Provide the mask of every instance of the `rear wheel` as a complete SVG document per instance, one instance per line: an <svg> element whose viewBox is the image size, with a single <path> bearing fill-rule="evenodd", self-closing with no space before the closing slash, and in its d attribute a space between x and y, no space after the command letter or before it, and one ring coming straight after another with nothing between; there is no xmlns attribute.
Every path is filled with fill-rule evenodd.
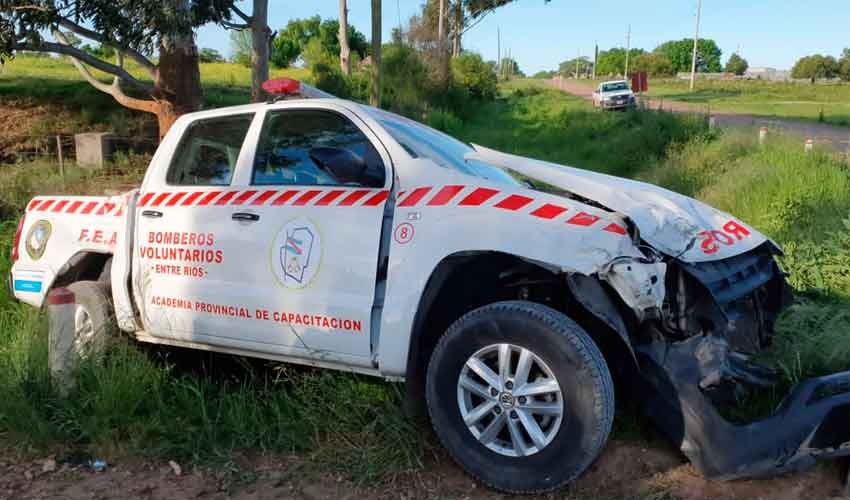
<svg viewBox="0 0 850 500"><path fill-rule="evenodd" d="M429 363L426 393L429 411L437 435L456 461L472 476L497 489L515 493L541 492L558 488L579 476L596 458L606 441L612 425L614 410L613 384L606 364L597 346L579 326L560 312L535 303L512 301L492 304L470 312L455 322L442 337Z"/></svg>
<svg viewBox="0 0 850 500"><path fill-rule="evenodd" d="M92 281L78 281L66 287L75 295L73 351L80 358L85 358L102 354L106 349L108 340L117 334L117 326L114 319L113 308L108 286L104 283Z"/></svg>

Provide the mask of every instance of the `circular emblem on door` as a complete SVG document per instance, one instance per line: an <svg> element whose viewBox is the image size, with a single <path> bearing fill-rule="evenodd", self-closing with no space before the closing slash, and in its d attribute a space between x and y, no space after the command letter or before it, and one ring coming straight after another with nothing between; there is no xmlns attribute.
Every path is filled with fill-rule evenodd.
<svg viewBox="0 0 850 500"><path fill-rule="evenodd" d="M304 218L296 218L285 224L276 237L271 248L271 262L272 268L279 282L289 288L300 289L308 286L318 272L322 254L322 245L320 233L312 222Z"/></svg>
<svg viewBox="0 0 850 500"><path fill-rule="evenodd" d="M49 221L43 220L39 220L31 227L25 240L26 251L32 260L37 260L41 258L45 250L47 242L52 232L52 227Z"/></svg>

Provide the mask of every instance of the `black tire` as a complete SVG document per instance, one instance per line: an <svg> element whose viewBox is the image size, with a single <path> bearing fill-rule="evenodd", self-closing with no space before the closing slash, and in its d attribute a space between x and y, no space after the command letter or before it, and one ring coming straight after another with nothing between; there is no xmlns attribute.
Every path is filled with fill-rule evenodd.
<svg viewBox="0 0 850 500"><path fill-rule="evenodd" d="M75 318L81 308L91 320L92 326L91 334L79 339L79 332L75 332L75 345L79 346L76 354L81 357L98 356L105 352L109 341L117 335L118 331L114 316L114 312L109 285L101 282L91 281L77 281L66 287L75 295Z"/></svg>
<svg viewBox="0 0 850 500"><path fill-rule="evenodd" d="M582 474L596 459L606 442L612 427L615 403L612 378L601 352L586 332L567 316L546 306L522 301L506 301L485 306L468 313L455 322L441 338L431 358L428 368L426 390L427 403L433 426L441 442L457 463L473 477L493 488L510 493L540 493L562 487ZM463 421L459 404L458 383L462 369L473 354L490 345L504 343L530 350L550 368L560 387L563 404L563 419L550 443L535 453L524 457L508 456L496 452L481 444Z"/></svg>

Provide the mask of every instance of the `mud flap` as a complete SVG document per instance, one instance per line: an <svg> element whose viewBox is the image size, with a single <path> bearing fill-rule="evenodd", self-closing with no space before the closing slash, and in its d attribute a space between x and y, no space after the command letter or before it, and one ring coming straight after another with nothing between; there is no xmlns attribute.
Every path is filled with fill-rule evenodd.
<svg viewBox="0 0 850 500"><path fill-rule="evenodd" d="M656 341L636 348L644 380L649 386L649 397L644 400L644 410L674 441L695 466L709 479L731 479L767 477L808 467L819 459L832 459L850 456L850 371L804 381L794 387L771 417L745 425L732 424L722 417L705 391L706 386L719 380L749 378L748 383L759 384L764 374L736 364L723 340L706 336L699 336L675 343Z"/></svg>

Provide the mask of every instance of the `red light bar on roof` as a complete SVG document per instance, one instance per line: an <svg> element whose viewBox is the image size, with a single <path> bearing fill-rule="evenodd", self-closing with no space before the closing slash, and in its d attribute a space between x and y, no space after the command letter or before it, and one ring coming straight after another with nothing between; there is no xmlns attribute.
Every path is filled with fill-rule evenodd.
<svg viewBox="0 0 850 500"><path fill-rule="evenodd" d="M272 79L267 81L262 84L262 89L269 94L278 95L291 95L299 93L301 86L300 81L284 77L282 78Z"/></svg>
<svg viewBox="0 0 850 500"><path fill-rule="evenodd" d="M317 88L294 79L283 77L266 81L262 85L262 89L273 96L272 102L283 99L292 98L290 99L307 98L334 98L336 97Z"/></svg>

